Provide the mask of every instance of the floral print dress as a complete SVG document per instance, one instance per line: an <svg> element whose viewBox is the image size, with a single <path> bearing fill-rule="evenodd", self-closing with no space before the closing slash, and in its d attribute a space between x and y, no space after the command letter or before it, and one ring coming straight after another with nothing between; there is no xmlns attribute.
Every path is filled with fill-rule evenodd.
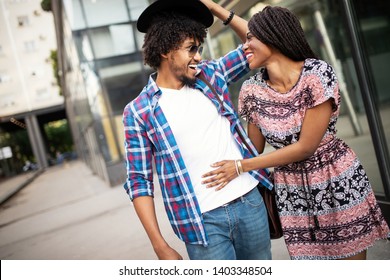
<svg viewBox="0 0 390 280"><path fill-rule="evenodd" d="M242 118L258 127L270 145L279 149L298 141L306 110L331 99L333 112L326 132L315 154L301 162L297 162L274 168L274 181L277 194L277 202L286 244L292 259L336 259L352 256L372 246L376 240L387 237L389 229L378 205L365 171L353 150L343 141L336 136L336 122L339 114L340 97L337 79L332 67L324 61L313 59L306 59L298 82L288 93L279 93L267 85L267 73L264 69L243 83L239 98L239 113Z"/></svg>

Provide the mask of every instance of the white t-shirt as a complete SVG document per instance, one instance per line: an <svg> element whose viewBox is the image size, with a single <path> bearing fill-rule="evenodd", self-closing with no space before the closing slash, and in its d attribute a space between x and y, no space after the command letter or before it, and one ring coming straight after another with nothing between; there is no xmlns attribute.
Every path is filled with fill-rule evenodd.
<svg viewBox="0 0 390 280"><path fill-rule="evenodd" d="M208 188L200 182L204 180L201 176L205 173L212 170L211 164L218 161L242 159L242 156L230 130L230 124L228 119L218 114L216 107L213 104L200 90L193 89L186 86L179 90L161 88L162 94L159 100L159 104L171 128L190 176L199 205L202 213L209 211L229 202L245 194L254 188L258 182L248 173L244 173L233 180L220 191L215 191L215 188Z"/></svg>

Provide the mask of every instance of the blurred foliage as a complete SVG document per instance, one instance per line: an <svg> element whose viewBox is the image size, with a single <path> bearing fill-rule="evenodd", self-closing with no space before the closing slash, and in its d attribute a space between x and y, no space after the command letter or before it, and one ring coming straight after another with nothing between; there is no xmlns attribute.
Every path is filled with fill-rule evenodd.
<svg viewBox="0 0 390 280"><path fill-rule="evenodd" d="M58 66L58 61L57 50L51 50L50 55L50 59L52 64L53 72L55 78L59 87L59 94L62 95L62 91L60 82L60 78Z"/></svg>
<svg viewBox="0 0 390 280"><path fill-rule="evenodd" d="M48 150L50 157L55 158L57 152L63 153L68 152L73 152L73 142L70 130L68 123L66 119L62 120L51 122L45 125L44 128L46 136L48 146Z"/></svg>
<svg viewBox="0 0 390 280"><path fill-rule="evenodd" d="M51 7L51 0L42 0L41 3L41 8L45 11L50 12L52 10Z"/></svg>
<svg viewBox="0 0 390 280"><path fill-rule="evenodd" d="M4 175L9 176L23 172L23 167L28 160L33 163L37 162L32 150L29 137L26 129L20 129L10 132L0 132L0 148L6 147L10 147L12 151L12 157L7 159L0 160L0 180ZM66 119L55 121L46 124L43 129L44 129L43 136L45 139L47 150L47 159L52 162L56 159L58 153L64 154L65 153L73 153L73 147L74 149L73 141L68 123Z"/></svg>
<svg viewBox="0 0 390 280"><path fill-rule="evenodd" d="M5 132L0 133L0 147L10 147L12 151L12 158L6 159L10 169L17 173L20 173L26 161L36 162L35 157L34 157L27 132L28 131L24 129L20 129L11 133ZM2 166L5 160L2 160Z"/></svg>

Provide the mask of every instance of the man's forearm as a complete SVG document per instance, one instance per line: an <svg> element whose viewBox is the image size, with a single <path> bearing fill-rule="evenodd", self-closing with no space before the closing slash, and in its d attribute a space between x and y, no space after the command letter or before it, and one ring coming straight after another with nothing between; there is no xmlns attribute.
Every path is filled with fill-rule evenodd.
<svg viewBox="0 0 390 280"><path fill-rule="evenodd" d="M234 15L232 19L228 25L233 29L243 42L245 42L246 41L247 27L248 22L242 18L236 15ZM226 10L225 8L214 2L210 0L199 0L202 2L209 8L212 13L222 21L224 21L228 19L230 15L230 11Z"/></svg>
<svg viewBox="0 0 390 280"><path fill-rule="evenodd" d="M133 199L133 201L136 212L149 238L153 248L156 254L160 260L176 260L183 259L181 255L169 246L169 245L162 236L158 223L155 210L155 206L153 197L149 196L144 196Z"/></svg>
<svg viewBox="0 0 390 280"><path fill-rule="evenodd" d="M150 240L152 244L153 248L158 248L162 246L166 243L160 231L155 211L155 207L153 197L148 196L139 197L134 199L133 201L136 212Z"/></svg>

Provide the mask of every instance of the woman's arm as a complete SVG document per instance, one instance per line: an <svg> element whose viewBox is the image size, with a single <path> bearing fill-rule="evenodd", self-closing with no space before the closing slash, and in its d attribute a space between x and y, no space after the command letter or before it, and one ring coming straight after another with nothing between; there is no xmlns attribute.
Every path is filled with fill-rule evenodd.
<svg viewBox="0 0 390 280"><path fill-rule="evenodd" d="M317 149L325 133L329 123L332 112L332 107L331 100L326 101L326 102L307 110L302 126L300 138L297 142L275 151L252 158L241 160L243 171L246 172L253 170L262 169L290 164L290 163L302 161L313 155ZM207 187L217 187L217 191L221 188L237 176L235 169L235 160L225 160L212 164L216 169L203 175L205 179L202 184L207 184Z"/></svg>
<svg viewBox="0 0 390 280"><path fill-rule="evenodd" d="M300 138L297 142L275 151L269 153L265 155L261 155L255 158L242 160L242 164L244 172L252 170L279 166L301 161L306 159L314 154L318 147L325 133L329 123L332 112L331 102L330 100L306 111L306 115L303 123Z"/></svg>
<svg viewBox="0 0 390 280"><path fill-rule="evenodd" d="M254 124L250 123L248 123L248 136L255 147L259 154L263 153L265 145L265 139L258 127Z"/></svg>

